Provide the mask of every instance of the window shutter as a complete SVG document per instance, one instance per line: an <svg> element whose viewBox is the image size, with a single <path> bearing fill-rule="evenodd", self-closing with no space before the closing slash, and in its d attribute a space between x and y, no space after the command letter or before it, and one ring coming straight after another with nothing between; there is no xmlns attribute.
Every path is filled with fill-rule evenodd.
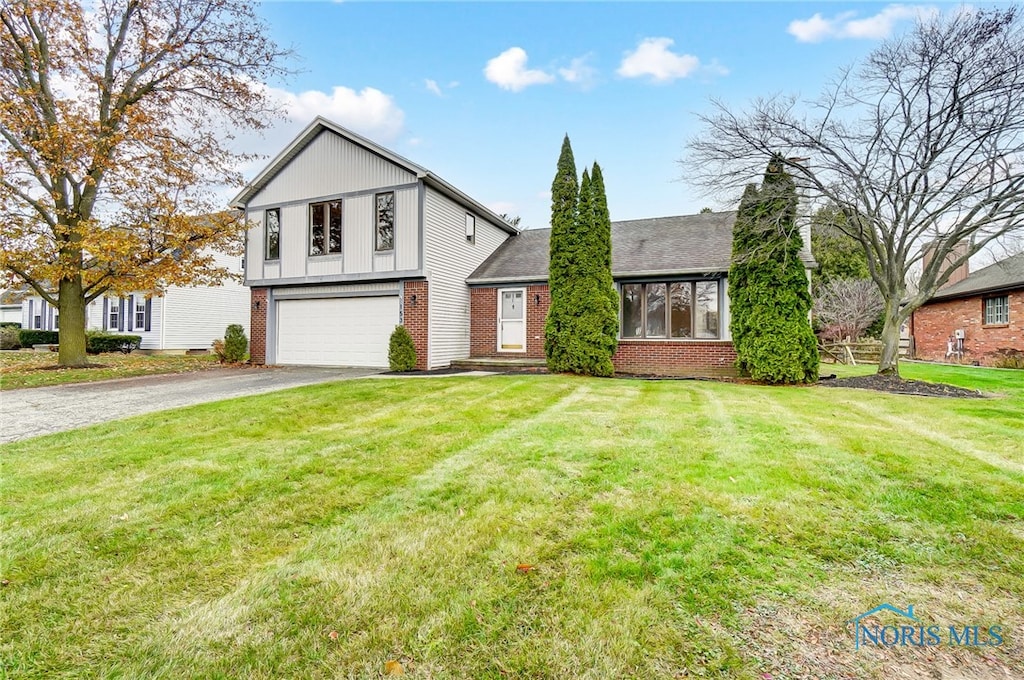
<svg viewBox="0 0 1024 680"><path fill-rule="evenodd" d="M103 298L102 316L101 329L105 330L109 330L109 300L105 295Z"/></svg>
<svg viewBox="0 0 1024 680"><path fill-rule="evenodd" d="M119 298L118 302L119 306L118 326L118 330L123 332L125 328L124 324L125 320L125 302L126 302L124 298Z"/></svg>
<svg viewBox="0 0 1024 680"><path fill-rule="evenodd" d="M48 310L47 308L48 306L46 301L42 299L40 309L40 323L39 328L44 330L48 330L47 316Z"/></svg>
<svg viewBox="0 0 1024 680"><path fill-rule="evenodd" d="M152 298L147 298L145 305L145 331L151 331L152 304Z"/></svg>
<svg viewBox="0 0 1024 680"><path fill-rule="evenodd" d="M135 299L133 295L128 296L128 316L126 322L126 330L130 332L134 329L135 303Z"/></svg>
<svg viewBox="0 0 1024 680"><path fill-rule="evenodd" d="M28 304L28 318L25 327L30 329L34 328L34 300L29 299Z"/></svg>

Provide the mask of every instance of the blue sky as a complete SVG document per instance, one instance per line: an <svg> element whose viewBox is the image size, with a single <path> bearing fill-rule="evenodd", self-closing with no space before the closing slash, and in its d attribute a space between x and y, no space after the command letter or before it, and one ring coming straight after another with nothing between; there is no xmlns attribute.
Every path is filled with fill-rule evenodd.
<svg viewBox="0 0 1024 680"><path fill-rule="evenodd" d="M298 73L284 82L270 84L287 109L291 121L279 123L260 140L246 140L259 152L272 157L316 115L325 115L430 169L495 210L521 216L525 227L547 227L550 187L563 134L569 133L579 169L597 159L604 171L612 220L692 213L707 205L722 209L726 202L705 197L683 182L686 141L701 131L696 114L708 109L711 96L739 106L757 96L786 91L812 97L835 71L867 54L882 38L907 30L917 12L932 10L935 5L824 2L820 3L612 3L269 2L260 8L276 41L295 50Z"/></svg>

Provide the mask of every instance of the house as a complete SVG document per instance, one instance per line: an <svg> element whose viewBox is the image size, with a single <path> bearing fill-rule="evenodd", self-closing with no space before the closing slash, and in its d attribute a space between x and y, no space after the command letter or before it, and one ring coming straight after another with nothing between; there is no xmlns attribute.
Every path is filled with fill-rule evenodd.
<svg viewBox="0 0 1024 680"><path fill-rule="evenodd" d="M256 363L387 367L388 340L396 325L403 324L409 330L417 351L417 368L438 368L470 355L470 293L465 279L517 229L483 205L428 170L328 120L317 118L238 195L231 206L243 210L254 226L247 231L245 283L251 288L252 360Z"/></svg>
<svg viewBox="0 0 1024 680"><path fill-rule="evenodd" d="M685 375L734 375L736 357L729 331L728 271L730 266L735 211L612 222L611 228L612 244L612 273L620 301L620 336L613 363L618 372L637 374ZM505 243L467 279L472 298L472 357L544 357L544 324L550 300L547 283L550 229L524 231ZM801 254L806 268L814 266L809 250Z"/></svg>
<svg viewBox="0 0 1024 680"><path fill-rule="evenodd" d="M1024 352L1024 254L1018 254L972 273L953 284L940 289L932 298L913 313L911 326L916 358L934 361L948 361L962 363L992 364L998 350L1009 349Z"/></svg>
<svg viewBox="0 0 1024 680"><path fill-rule="evenodd" d="M550 301L547 284L550 229L519 231L487 208L426 169L325 119L317 118L238 195L231 207L243 209L253 226L247 232L246 282L252 289L252 357L256 363L370 366L386 366L388 339L396 324L404 324L414 339L420 368L444 368L454 360L489 357L544 358L543 326ZM622 336L613 362L620 372L698 375L734 373L735 354L729 335L728 275L735 212L615 222L612 226L613 274L621 302ZM808 250L801 254L807 268L814 265Z"/></svg>
<svg viewBox="0 0 1024 680"><path fill-rule="evenodd" d="M21 324L23 321L22 306L22 302L28 293L25 287L0 290L0 323L14 323Z"/></svg>
<svg viewBox="0 0 1024 680"><path fill-rule="evenodd" d="M223 337L227 324L242 324L249 331L249 290L238 281L227 279L219 286L169 286L162 296L147 298L145 294L138 292L122 297L103 297L90 302L86 312L86 329L132 334L141 336L141 350L163 351L208 350L214 339ZM22 328L59 330L59 316L56 308L37 294L26 298L21 305ZM231 274L240 275L243 267L242 258L217 252L214 256L216 266L225 267Z"/></svg>

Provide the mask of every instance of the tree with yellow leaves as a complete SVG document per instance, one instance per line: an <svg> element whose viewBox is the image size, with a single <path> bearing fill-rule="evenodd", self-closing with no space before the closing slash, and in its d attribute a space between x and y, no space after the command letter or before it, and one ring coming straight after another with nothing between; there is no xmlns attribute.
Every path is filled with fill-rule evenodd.
<svg viewBox="0 0 1024 680"><path fill-rule="evenodd" d="M279 113L264 83L285 73L282 63L287 54L265 35L265 28L247 0L96 0L85 7L78 0L5 0L0 8L0 267L10 279L24 281L60 311L59 365L85 366L86 305L104 294L146 291L156 295L166 285L215 284L228 274L215 264L210 250L240 251L243 226L238 216L222 211L218 188L242 184L238 169L247 158L229 148L235 130L266 128Z"/></svg>

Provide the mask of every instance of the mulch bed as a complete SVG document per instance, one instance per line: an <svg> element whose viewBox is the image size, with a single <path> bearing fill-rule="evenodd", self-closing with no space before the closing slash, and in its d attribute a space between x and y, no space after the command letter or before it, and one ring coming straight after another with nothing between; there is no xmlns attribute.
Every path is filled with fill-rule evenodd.
<svg viewBox="0 0 1024 680"><path fill-rule="evenodd" d="M967 389L945 384L903 379L896 376L873 374L873 375L842 378L837 378L833 376L823 377L819 383L823 387L839 387L867 389L895 394L922 396L959 398L987 398L980 391Z"/></svg>

